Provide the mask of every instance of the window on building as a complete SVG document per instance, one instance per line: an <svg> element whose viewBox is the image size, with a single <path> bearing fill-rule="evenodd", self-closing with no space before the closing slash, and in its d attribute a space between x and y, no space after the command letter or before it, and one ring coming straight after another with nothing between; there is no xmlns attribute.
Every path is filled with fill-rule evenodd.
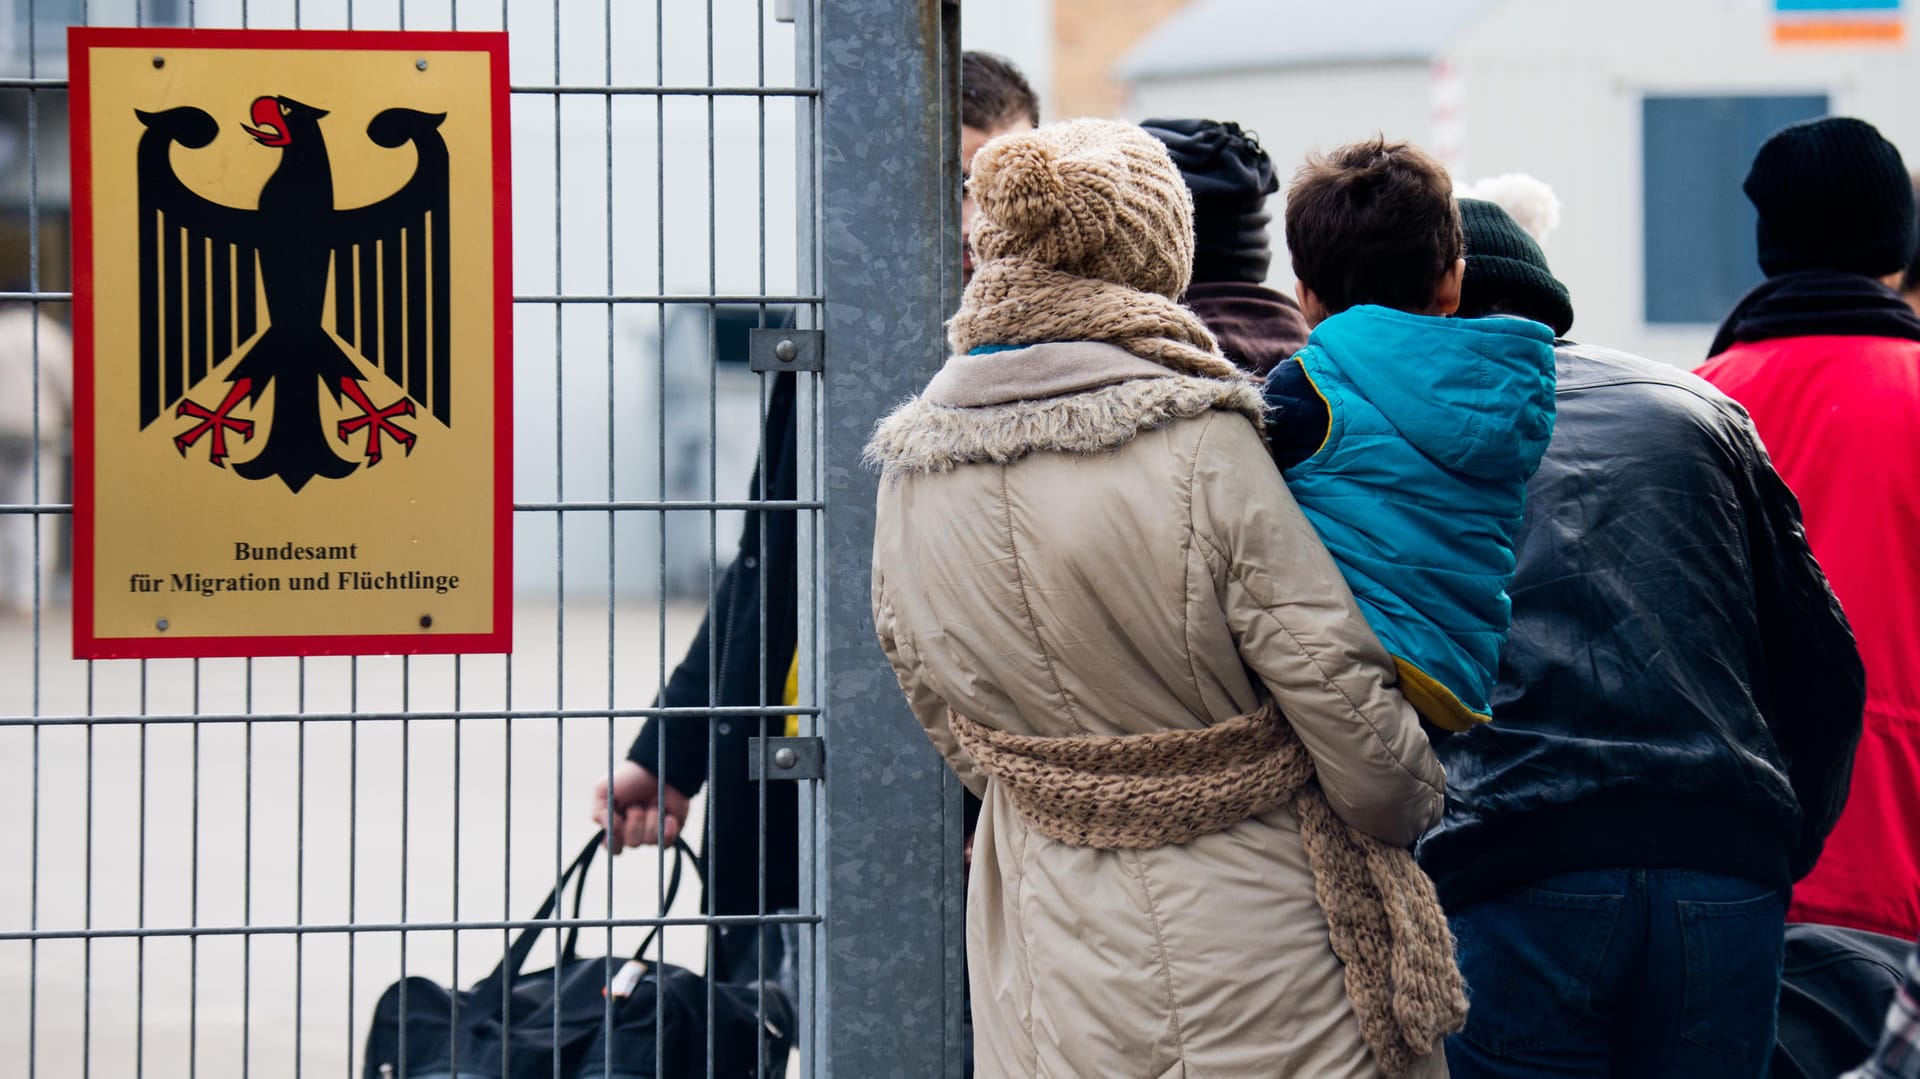
<svg viewBox="0 0 1920 1079"><path fill-rule="evenodd" d="M1755 213L1740 187L1750 163L1765 139L1785 125L1828 114L1826 95L1787 96L1649 96L1643 100L1643 170L1645 258L1645 318L1648 323L1717 323L1742 295L1761 280L1754 235Z"/></svg>

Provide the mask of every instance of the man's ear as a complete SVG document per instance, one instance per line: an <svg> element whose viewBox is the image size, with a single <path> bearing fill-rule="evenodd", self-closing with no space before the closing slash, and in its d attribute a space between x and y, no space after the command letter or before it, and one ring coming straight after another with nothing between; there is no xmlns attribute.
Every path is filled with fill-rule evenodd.
<svg viewBox="0 0 1920 1079"><path fill-rule="evenodd" d="M1456 313L1460 305L1464 275L1466 264L1464 258L1456 259L1454 263L1438 282L1435 288L1431 315L1450 316Z"/></svg>
<svg viewBox="0 0 1920 1079"><path fill-rule="evenodd" d="M1329 316L1327 309L1315 292L1304 281L1296 280L1296 295L1309 329L1315 327Z"/></svg>

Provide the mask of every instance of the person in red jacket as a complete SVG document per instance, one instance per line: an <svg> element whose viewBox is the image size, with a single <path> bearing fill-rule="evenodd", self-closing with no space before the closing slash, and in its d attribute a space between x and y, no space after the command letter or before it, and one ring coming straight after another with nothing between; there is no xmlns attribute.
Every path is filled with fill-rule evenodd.
<svg viewBox="0 0 1920 1079"><path fill-rule="evenodd" d="M1920 936L1920 319L1895 291L1915 247L1915 200L1899 152L1870 125L1855 118L1829 118L1786 127L1760 148L1743 188L1758 210L1758 254L1768 279L1740 301L1721 328L1699 374L1747 408L1779 471L1800 499L1809 542L1854 630L1866 674L1866 712L1846 805L1812 873L1796 886L1788 919L1866 929L1911 940Z"/></svg>

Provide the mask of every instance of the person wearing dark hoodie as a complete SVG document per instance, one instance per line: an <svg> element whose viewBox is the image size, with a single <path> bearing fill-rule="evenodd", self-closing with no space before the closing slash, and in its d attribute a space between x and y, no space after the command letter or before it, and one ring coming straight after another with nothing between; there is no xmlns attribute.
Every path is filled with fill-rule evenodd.
<svg viewBox="0 0 1920 1079"><path fill-rule="evenodd" d="M1910 181L1898 151L1869 124L1853 118L1829 118L1785 127L1760 148L1743 186L1757 210L1758 259L1767 276L1727 317L1699 374L1744 406L1804 511L1808 537L1856 633L1867 684L1864 724L1846 803L1817 866L1795 889L1789 919L1869 930L1910 940L1920 936L1920 319L1895 291L1915 248L1915 205Z"/></svg>
<svg viewBox="0 0 1920 1079"><path fill-rule="evenodd" d="M1308 159L1289 189L1285 227L1303 311L1313 329L1306 348L1270 372L1265 390L1271 451L1293 495L1337 562L1376 635L1395 659L1402 691L1426 721L1445 731L1460 731L1487 720L1495 666L1508 623L1507 579L1513 568L1512 535L1520 522L1525 484L1544 451L1553 427L1553 352L1548 328L1521 318L1454 319L1464 270L1462 232L1449 178L1437 161L1409 144L1375 138Z"/></svg>
<svg viewBox="0 0 1920 1079"><path fill-rule="evenodd" d="M717 583L707 615L659 694L657 704L683 714L649 719L609 776L598 778L591 793L592 819L606 830L610 854L644 844L670 845L683 833L696 795L707 790L707 831L701 847L712 914L740 917L794 908L800 903L799 808L795 783L763 783L749 778L748 759L751 739L800 733L796 716L730 716L696 712L711 707L790 707L798 705L799 516L794 510L747 510L737 550ZM1024 76L1004 58L969 50L961 56L961 169L965 173L978 149L997 135L1028 129L1038 124L1038 100ZM793 501L798 481L796 378L790 373L771 377L758 465L748 487L754 499ZM773 927L731 923L718 928L712 976L736 982L758 977L763 964L795 979L796 952ZM980 805L969 794L963 813L969 848ZM972 211L969 199L962 207L963 247ZM971 275L970 253L962 274Z"/></svg>
<svg viewBox="0 0 1920 1079"><path fill-rule="evenodd" d="M1511 587L1512 623L1492 700L1493 722L1436 743L1450 780L1443 819L1416 851L1446 907L1473 1004L1465 1027L1446 1047L1455 1079L1485 1076L1644 1076L1763 1075L1772 1048L1788 891L1811 866L1840 809L1863 700L1862 671L1845 619L1809 549L1794 496L1776 473L1743 410L1702 380L1665 364L1566 339L1574 320L1571 298L1532 239L1497 204L1460 200L1467 247L1460 316L1516 315L1550 327L1556 337L1556 428L1527 490Z"/></svg>
<svg viewBox="0 0 1920 1079"><path fill-rule="evenodd" d="M1181 300L1213 333L1227 359L1260 379L1306 344L1309 328L1295 300L1264 285L1272 259L1266 198L1279 189L1273 163L1254 135L1234 123L1202 119L1149 119L1141 127L1165 144L1193 197L1195 241L1193 280Z"/></svg>
<svg viewBox="0 0 1920 1079"><path fill-rule="evenodd" d="M1920 316L1920 242L1916 242L1916 247L1902 275L1899 286L1900 297ZM1920 202L1920 176L1915 176L1914 181L1914 192L1916 200Z"/></svg>

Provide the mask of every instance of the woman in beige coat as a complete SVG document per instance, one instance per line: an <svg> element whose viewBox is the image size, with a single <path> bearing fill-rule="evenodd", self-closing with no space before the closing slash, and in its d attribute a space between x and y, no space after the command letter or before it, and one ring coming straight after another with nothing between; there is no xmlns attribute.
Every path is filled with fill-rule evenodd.
<svg viewBox="0 0 1920 1079"><path fill-rule="evenodd" d="M968 954L981 1076L1311 1076L1444 1075L1438 1042L1465 1012L1442 918L1403 849L1441 816L1443 775L1376 639L1269 459L1260 436L1261 399L1174 298L1184 290L1192 257L1191 198L1161 144L1132 126L1078 121L996 140L975 161L977 274L950 329L956 353L930 385L881 424L868 455L884 468L872 564L875 626L915 714L964 783L984 800L968 895Z"/></svg>

